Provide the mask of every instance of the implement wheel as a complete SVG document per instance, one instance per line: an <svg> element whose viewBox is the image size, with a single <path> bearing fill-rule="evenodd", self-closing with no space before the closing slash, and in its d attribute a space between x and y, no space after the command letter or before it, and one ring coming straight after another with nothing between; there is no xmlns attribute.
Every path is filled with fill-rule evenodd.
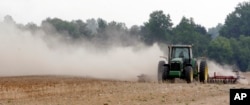
<svg viewBox="0 0 250 105"><path fill-rule="evenodd" d="M208 79L208 69L207 62L205 61L201 61L200 64L200 72L199 76L200 82L206 83Z"/></svg>

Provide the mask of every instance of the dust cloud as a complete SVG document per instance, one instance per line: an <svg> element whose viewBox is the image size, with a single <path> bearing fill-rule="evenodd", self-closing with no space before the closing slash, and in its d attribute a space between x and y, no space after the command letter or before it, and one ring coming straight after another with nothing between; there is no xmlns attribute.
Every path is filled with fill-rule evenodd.
<svg viewBox="0 0 250 105"><path fill-rule="evenodd" d="M209 71L209 76L214 76L214 72L216 72L216 75L227 76L235 76L236 77L235 71L234 73L233 71L237 69L234 69L235 67L227 65L221 65L216 62L211 60L207 60L208 67Z"/></svg>
<svg viewBox="0 0 250 105"><path fill-rule="evenodd" d="M23 30L12 24L0 23L0 76L14 76L37 75L60 75L75 76L90 77L104 79L129 80L135 81L138 80L138 76L142 74L149 76L155 80L157 75L157 69L158 61L160 60L159 56L164 55L162 51L156 43L152 47L148 47L137 41L137 46L121 47L114 47L104 50L94 46L91 42L85 41L81 43L76 44L66 43L60 40L60 35L49 35L41 30L34 32L27 30ZM230 76L237 76L233 71L233 67L225 65L224 66L220 65L214 61L208 60L209 75L212 76L215 71L217 75Z"/></svg>
<svg viewBox="0 0 250 105"><path fill-rule="evenodd" d="M164 54L160 50L157 44L156 44L151 47L147 47L142 44L138 42L138 48L134 47L115 47L111 48L107 51L101 51L91 45L91 43L82 43L78 45L71 44L62 42L56 37L50 37L54 35L46 35L44 31L31 32L27 30L22 30L11 24L0 23L0 66L0 76L11 76L34 75L62 75L77 76L90 77L104 79L131 80L138 80L137 76L141 74L151 75L156 78L156 72L159 56ZM47 42L54 42L51 44Z"/></svg>

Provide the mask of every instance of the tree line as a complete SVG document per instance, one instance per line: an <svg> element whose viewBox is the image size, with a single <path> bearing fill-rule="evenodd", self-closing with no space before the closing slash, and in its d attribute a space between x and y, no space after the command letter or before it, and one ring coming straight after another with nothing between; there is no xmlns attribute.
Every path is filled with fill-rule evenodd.
<svg viewBox="0 0 250 105"><path fill-rule="evenodd" d="M203 26L196 23L193 18L182 17L181 22L174 27L169 13L167 15L161 10L154 11L149 15L150 19L141 26L135 25L128 28L125 23L113 21L109 22L101 18L95 19L89 19L85 21L80 20L76 20L68 21L57 18L48 18L42 21L41 25L39 26L33 23L29 23L25 25L15 23L11 16L5 16L4 22L15 24L20 28L24 30L30 30L34 32L38 30L42 30L49 33L57 32L68 40L72 40L76 42L81 41L90 41L93 45L104 47L116 45L123 46L134 46L139 42L143 43L148 46L152 46L154 43L163 44L194 44L193 51L195 57L205 56L222 64L226 64L238 66L240 70L245 71L250 70L250 12L250 2L243 2L239 3L233 12L227 15L224 25L219 23L216 27L209 28L208 30Z"/></svg>

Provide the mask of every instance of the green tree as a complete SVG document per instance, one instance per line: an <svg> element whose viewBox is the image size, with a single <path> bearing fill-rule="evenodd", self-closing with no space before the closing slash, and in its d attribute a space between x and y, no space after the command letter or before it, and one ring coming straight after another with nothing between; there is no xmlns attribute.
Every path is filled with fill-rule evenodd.
<svg viewBox="0 0 250 105"><path fill-rule="evenodd" d="M141 28L139 26L135 25L131 26L131 28L129 30L129 35L131 35L131 38L134 38L139 41L140 39L141 41L141 35L140 31L141 33Z"/></svg>
<svg viewBox="0 0 250 105"><path fill-rule="evenodd" d="M239 38L240 35L245 35L250 36L250 29L249 31L250 23L250 2L245 2L238 4L238 5L233 12L228 15L223 26L220 31L220 35L230 38L231 37L235 38Z"/></svg>
<svg viewBox="0 0 250 105"><path fill-rule="evenodd" d="M17 23L13 20L12 16L8 15L7 14L4 18L4 22L10 24L15 24Z"/></svg>
<svg viewBox="0 0 250 105"><path fill-rule="evenodd" d="M97 18L98 30L97 28L98 33L100 33L104 32L108 24L107 23L104 19L99 18L98 20Z"/></svg>
<svg viewBox="0 0 250 105"><path fill-rule="evenodd" d="M185 17L183 17L181 21L173 30L173 34L171 39L171 43L178 44L191 44L195 45L194 49L194 55L198 56L202 56L206 55L206 49L208 44L210 40L210 37L208 36L206 31L204 27L195 23L192 18L188 19Z"/></svg>
<svg viewBox="0 0 250 105"><path fill-rule="evenodd" d="M208 34L210 34L213 39L217 37L218 35L219 37L219 32L221 29L223 25L220 23L219 24L218 23L216 27L213 27L208 29Z"/></svg>
<svg viewBox="0 0 250 105"><path fill-rule="evenodd" d="M165 15L162 10L158 11L155 11L150 14L150 17L148 22L144 23L144 26L142 28L142 34L143 32L145 42L151 44L155 42L165 42L167 38L167 36L171 34L172 28L173 23L171 22L170 15Z"/></svg>
<svg viewBox="0 0 250 105"><path fill-rule="evenodd" d="M236 52L238 52L238 54L233 56L237 57L237 64L240 68L240 69L244 71L247 70L249 65L248 65L250 61L250 38L249 36L245 36L241 35L239 38L239 43L238 50L233 50Z"/></svg>
<svg viewBox="0 0 250 105"><path fill-rule="evenodd" d="M70 21L72 22L62 20L58 18L54 18L52 19L48 18L42 22L42 26L44 24L49 24L53 26L56 30L57 31L63 35L69 36L70 37L74 39L87 38L91 38L91 29L90 31L87 27L87 24L85 23L81 20L76 20Z"/></svg>
<svg viewBox="0 0 250 105"><path fill-rule="evenodd" d="M230 40L224 37L220 37L220 36L210 42L209 44L208 53L209 58L212 58L218 62L222 63L231 64L232 64L233 53L232 48L230 42Z"/></svg>

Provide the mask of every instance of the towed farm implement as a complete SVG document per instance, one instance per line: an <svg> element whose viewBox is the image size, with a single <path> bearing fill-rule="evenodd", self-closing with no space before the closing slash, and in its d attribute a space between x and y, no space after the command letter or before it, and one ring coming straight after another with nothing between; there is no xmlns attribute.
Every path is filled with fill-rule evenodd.
<svg viewBox="0 0 250 105"><path fill-rule="evenodd" d="M236 72L236 76L231 75L229 76L219 75L215 73L217 72L214 72L213 76L210 76L207 81L209 83L225 83L223 84L232 83L236 83L239 78L240 80L239 72L237 71L233 71Z"/></svg>

